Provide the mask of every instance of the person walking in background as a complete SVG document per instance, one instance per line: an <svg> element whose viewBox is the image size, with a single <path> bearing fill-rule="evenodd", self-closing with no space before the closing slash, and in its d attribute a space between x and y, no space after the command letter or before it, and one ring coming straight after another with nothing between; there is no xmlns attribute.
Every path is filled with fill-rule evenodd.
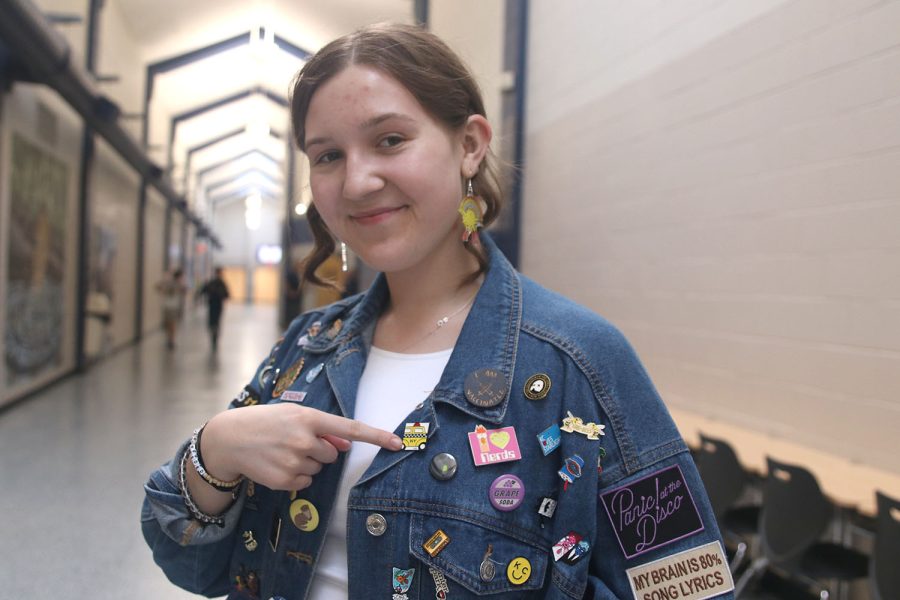
<svg viewBox="0 0 900 600"><path fill-rule="evenodd" d="M168 349L174 349L178 323L182 318L186 288L182 269L177 269L168 277L156 284L156 289L163 297L163 320L166 336Z"/></svg>
<svg viewBox="0 0 900 600"><path fill-rule="evenodd" d="M217 350L220 323L225 301L230 297L228 288L222 277L222 268L217 266L214 270L214 277L205 283L198 293L198 296L205 296L208 308L208 328L210 337L211 347L213 351Z"/></svg>

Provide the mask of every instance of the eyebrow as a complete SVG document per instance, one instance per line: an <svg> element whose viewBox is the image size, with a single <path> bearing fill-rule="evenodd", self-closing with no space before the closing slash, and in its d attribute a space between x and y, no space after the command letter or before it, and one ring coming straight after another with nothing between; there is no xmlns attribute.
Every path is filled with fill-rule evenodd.
<svg viewBox="0 0 900 600"><path fill-rule="evenodd" d="M398 119L409 122L415 122L413 118L403 114L391 112L375 116L365 121L360 125L360 129L371 129L386 121L393 119ZM331 141L331 138L327 137L317 137L307 141L306 146L308 148L317 144L323 144Z"/></svg>
<svg viewBox="0 0 900 600"><path fill-rule="evenodd" d="M372 118L366 121L361 125L360 129L368 129L376 126L387 120L394 119L398 119L409 122L413 122L414 119L406 115L398 113L386 113Z"/></svg>

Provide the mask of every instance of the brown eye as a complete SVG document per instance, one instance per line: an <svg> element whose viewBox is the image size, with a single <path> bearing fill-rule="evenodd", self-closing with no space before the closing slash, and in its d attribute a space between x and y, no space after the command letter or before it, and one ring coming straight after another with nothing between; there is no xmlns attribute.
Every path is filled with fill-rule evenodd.
<svg viewBox="0 0 900 600"><path fill-rule="evenodd" d="M381 139L378 143L379 147L393 147L401 144L404 140L401 136L397 135L388 135Z"/></svg>
<svg viewBox="0 0 900 600"><path fill-rule="evenodd" d="M321 164L327 164L332 162L340 158L340 153L336 151L329 151L321 154L317 157L314 164L318 165Z"/></svg>

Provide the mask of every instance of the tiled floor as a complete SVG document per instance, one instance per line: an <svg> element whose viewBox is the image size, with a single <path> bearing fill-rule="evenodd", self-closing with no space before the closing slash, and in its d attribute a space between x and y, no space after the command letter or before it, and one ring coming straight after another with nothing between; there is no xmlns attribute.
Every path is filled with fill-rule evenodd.
<svg viewBox="0 0 900 600"><path fill-rule="evenodd" d="M106 600L127 598L175 600L198 597L173 587L155 565L140 533L139 514L146 474L168 458L193 428L224 408L249 379L279 334L274 308L237 305L226 308L218 355L210 354L202 311L187 317L175 351L166 351L162 333L151 334L139 345L122 350L89 370L85 375L67 379L42 393L0 414L0 600L22 600L52 598Z"/></svg>

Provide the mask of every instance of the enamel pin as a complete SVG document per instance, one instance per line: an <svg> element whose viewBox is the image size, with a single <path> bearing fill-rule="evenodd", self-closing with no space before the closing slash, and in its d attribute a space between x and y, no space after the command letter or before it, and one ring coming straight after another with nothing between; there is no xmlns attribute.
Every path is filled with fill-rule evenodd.
<svg viewBox="0 0 900 600"><path fill-rule="evenodd" d="M578 544L583 538L583 536L573 531L571 531L556 543L552 548L553 557L555 561L558 561Z"/></svg>
<svg viewBox="0 0 900 600"><path fill-rule="evenodd" d="M302 356L282 374L279 377L272 393L273 397L278 398L295 382L304 365L305 360Z"/></svg>
<svg viewBox="0 0 900 600"><path fill-rule="evenodd" d="M438 529L430 538L423 543L423 548L432 558L438 554L450 543L450 537L442 530Z"/></svg>
<svg viewBox="0 0 900 600"><path fill-rule="evenodd" d="M476 467L517 460L521 459L521 453L516 436L515 429L511 426L490 430L479 424L474 431L467 434L473 459Z"/></svg>
<svg viewBox="0 0 900 600"><path fill-rule="evenodd" d="M554 424L549 427L537 435L537 438L541 446L542 453L546 456L556 450L560 444L561 440L561 431L559 425Z"/></svg>
<svg viewBox="0 0 900 600"><path fill-rule="evenodd" d="M307 374L305 379L307 383L312 383L315 379L320 373L324 367L324 363L320 363L312 368Z"/></svg>
<svg viewBox="0 0 900 600"><path fill-rule="evenodd" d="M396 567L393 567L393 581L392 585L394 593L393 600L405 600L409 597L406 594L411 586L415 572L415 569L400 569Z"/></svg>
<svg viewBox="0 0 900 600"><path fill-rule="evenodd" d="M430 423L423 423L415 422L415 423L405 423L404 433L402 437L403 450L425 450Z"/></svg>
<svg viewBox="0 0 900 600"><path fill-rule="evenodd" d="M326 333L326 336L330 339L334 339L338 334L341 330L343 323L341 319L336 319Z"/></svg>
<svg viewBox="0 0 900 600"><path fill-rule="evenodd" d="M450 590L445 577L441 572L433 567L429 567L429 571L434 579L435 587L435 596L436 600L445 600L448 596Z"/></svg>
<svg viewBox="0 0 900 600"><path fill-rule="evenodd" d="M558 471L559 476L564 480L564 491L566 491L569 484L574 483L575 479L580 478L582 474L582 470L584 466L584 461L582 457L577 454L565 459L563 468Z"/></svg>
<svg viewBox="0 0 900 600"><path fill-rule="evenodd" d="M548 375L542 373L538 373L530 377L526 382L524 389L525 397L531 400L540 400L545 398L549 393L551 386L551 381Z"/></svg>
<svg viewBox="0 0 900 600"><path fill-rule="evenodd" d="M567 411L568 417L563 419L563 425L561 431L570 433L575 432L585 434L589 440L598 440L600 435L605 435L604 431L605 425L593 423L584 424L581 418L575 416L569 411Z"/></svg>

